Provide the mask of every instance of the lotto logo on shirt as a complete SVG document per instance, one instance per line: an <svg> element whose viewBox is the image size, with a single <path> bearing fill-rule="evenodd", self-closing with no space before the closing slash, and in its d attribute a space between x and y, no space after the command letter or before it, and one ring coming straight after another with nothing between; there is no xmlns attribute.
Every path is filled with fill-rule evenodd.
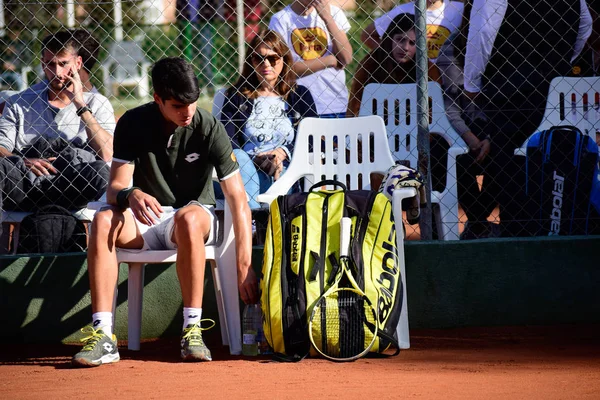
<svg viewBox="0 0 600 400"><path fill-rule="evenodd" d="M317 59L323 56L327 50L328 40L326 32L322 29L318 27L312 28L299 28L292 31L291 36L292 44L295 51L302 59L307 60Z"/></svg>
<svg viewBox="0 0 600 400"><path fill-rule="evenodd" d="M427 35L428 57L429 59L434 60L438 57L441 47L445 42L451 34L450 30L443 26L437 25L427 25Z"/></svg>

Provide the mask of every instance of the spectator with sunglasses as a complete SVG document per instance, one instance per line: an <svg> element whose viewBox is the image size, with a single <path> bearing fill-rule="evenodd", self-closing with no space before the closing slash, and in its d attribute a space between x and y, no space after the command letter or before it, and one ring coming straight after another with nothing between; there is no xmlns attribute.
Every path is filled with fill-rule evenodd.
<svg viewBox="0 0 600 400"><path fill-rule="evenodd" d="M258 34L249 44L243 70L237 82L227 91L222 110L221 119L231 140L242 174L242 178L249 197L250 208L261 208L255 197L266 191L274 181L278 179L285 170L291 158L297 123L304 117L317 117L317 112L314 100L307 88L297 84L292 67L293 62L290 50L277 32L269 29Z"/></svg>

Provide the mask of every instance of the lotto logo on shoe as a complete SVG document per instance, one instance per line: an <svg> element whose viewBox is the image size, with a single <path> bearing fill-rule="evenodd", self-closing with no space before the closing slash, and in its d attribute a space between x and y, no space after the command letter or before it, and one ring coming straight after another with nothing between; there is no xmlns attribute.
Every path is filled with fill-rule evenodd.
<svg viewBox="0 0 600 400"><path fill-rule="evenodd" d="M187 162L191 163L199 159L199 154L197 153L191 153L186 156L185 159Z"/></svg>
<svg viewBox="0 0 600 400"><path fill-rule="evenodd" d="M563 201L564 183L564 177L557 174L557 171L554 171L553 175L554 183L554 187L552 193L553 197L552 204L553 207L550 218L551 219L550 226L550 231L548 235L559 235L561 226L561 218Z"/></svg>
<svg viewBox="0 0 600 400"><path fill-rule="evenodd" d="M110 353L111 352L113 351L113 345L109 343L104 343L103 346L104 350Z"/></svg>

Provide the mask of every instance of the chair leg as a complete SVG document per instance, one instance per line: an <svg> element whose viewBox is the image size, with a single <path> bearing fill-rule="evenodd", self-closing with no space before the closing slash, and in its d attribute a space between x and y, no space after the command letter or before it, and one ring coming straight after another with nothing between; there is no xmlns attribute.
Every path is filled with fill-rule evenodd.
<svg viewBox="0 0 600 400"><path fill-rule="evenodd" d="M455 208L451 208L442 201L439 204L439 223L438 227L439 236L438 236L440 240L459 240L458 227L458 219L459 221L458 210Z"/></svg>
<svg viewBox="0 0 600 400"><path fill-rule="evenodd" d="M12 241L10 254L16 254L17 252L19 242L20 228L20 223L15 223L17 224L13 224L12 237Z"/></svg>
<svg viewBox="0 0 600 400"><path fill-rule="evenodd" d="M221 329L222 343L225 347L229 345L229 337L226 314L225 312L223 294L221 287L220 279L219 274L219 267L216 261L210 259L210 265L211 263L213 277L215 294L218 308L219 317L219 321Z"/></svg>
<svg viewBox="0 0 600 400"><path fill-rule="evenodd" d="M0 254L9 254L10 248L11 240L10 236L12 227L10 223L8 223L0 222L2 225L2 230L1 228L2 233L0 235ZM10 252L13 254L15 253Z"/></svg>
<svg viewBox="0 0 600 400"><path fill-rule="evenodd" d="M116 310L117 306L118 290L118 277L115 286L113 298L112 313L112 318L113 332L115 331L116 325Z"/></svg>
<svg viewBox="0 0 600 400"><path fill-rule="evenodd" d="M218 266L217 271L219 278L223 300L223 306L227 323L228 340L230 353L235 355L241 354L242 344L241 323L239 301L239 295L237 281L236 253L234 240L233 225L228 204L225 202L224 222L224 229L222 243L215 250L215 257L218 261Z"/></svg>
<svg viewBox="0 0 600 400"><path fill-rule="evenodd" d="M144 275L145 265L141 263L129 263L128 284L128 350L139 350L140 348L142 317L143 294L144 288Z"/></svg>
<svg viewBox="0 0 600 400"><path fill-rule="evenodd" d="M410 339L408 313L408 306L407 302L408 296L405 264L404 243L404 239L401 231L400 230L402 226L402 199L418 195L415 189L406 189L395 190L393 194L393 203L392 201L394 215L400 217L395 217L396 227L400 227L397 232L396 239L398 261L400 269L401 279L403 291L403 298L400 317L397 328L397 332L398 342L400 349L410 349Z"/></svg>

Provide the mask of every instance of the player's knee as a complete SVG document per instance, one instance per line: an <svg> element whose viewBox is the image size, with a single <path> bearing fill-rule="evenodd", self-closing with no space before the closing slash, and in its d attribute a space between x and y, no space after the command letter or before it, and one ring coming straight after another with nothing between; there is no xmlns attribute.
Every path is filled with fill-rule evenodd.
<svg viewBox="0 0 600 400"><path fill-rule="evenodd" d="M195 242L199 240L201 241L208 233L210 222L209 216L205 210L200 207L190 207L177 213L174 218L174 228L176 236L180 239L184 239L189 238L190 241Z"/></svg>
<svg viewBox="0 0 600 400"><path fill-rule="evenodd" d="M105 209L107 210L102 210L95 213L91 227L91 234L96 237L101 236L107 236L110 231L116 223L115 219L116 217L114 211L110 209Z"/></svg>

